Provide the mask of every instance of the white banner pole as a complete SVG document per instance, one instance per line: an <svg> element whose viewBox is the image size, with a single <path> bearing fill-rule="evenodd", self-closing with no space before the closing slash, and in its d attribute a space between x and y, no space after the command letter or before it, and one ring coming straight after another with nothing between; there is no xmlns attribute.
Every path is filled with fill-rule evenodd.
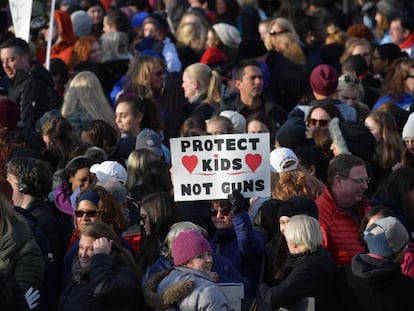
<svg viewBox="0 0 414 311"><path fill-rule="evenodd" d="M51 5L50 13L49 18L49 29L47 41L46 58L46 69L49 70L50 68L50 59L52 40L53 28L54 18L55 4L56 0L52 0Z"/></svg>

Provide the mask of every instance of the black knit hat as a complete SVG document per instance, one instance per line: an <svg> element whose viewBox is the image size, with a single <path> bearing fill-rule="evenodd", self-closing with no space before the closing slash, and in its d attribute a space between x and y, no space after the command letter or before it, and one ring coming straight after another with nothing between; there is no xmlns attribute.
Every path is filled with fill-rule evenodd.
<svg viewBox="0 0 414 311"><path fill-rule="evenodd" d="M241 41L238 47L237 54L237 58L240 60L244 60L253 59L262 56L268 52L265 46L263 41L260 38L256 37L248 37L250 38L246 38Z"/></svg>
<svg viewBox="0 0 414 311"><path fill-rule="evenodd" d="M331 138L340 154L352 154L361 158L365 161L369 161L374 154L376 147L376 142L374 137L370 131L363 123L359 122L339 122L338 118L335 118L330 121L329 127Z"/></svg>
<svg viewBox="0 0 414 311"><path fill-rule="evenodd" d="M278 220L282 216L292 217L298 215L305 214L318 219L318 209L315 201L306 197L301 196L297 196L289 199L281 203L279 207L278 214Z"/></svg>

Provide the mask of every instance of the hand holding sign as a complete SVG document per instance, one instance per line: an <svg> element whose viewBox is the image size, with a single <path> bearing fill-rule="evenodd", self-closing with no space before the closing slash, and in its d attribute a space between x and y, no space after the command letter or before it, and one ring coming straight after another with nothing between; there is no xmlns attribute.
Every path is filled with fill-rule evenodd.
<svg viewBox="0 0 414 311"><path fill-rule="evenodd" d="M269 134L265 133L258 134L233 134L210 136L201 136L174 138L170 140L172 161L172 176L174 187L174 197L176 201L227 199L228 195L237 189L247 198L253 196L270 196L270 185Z"/></svg>

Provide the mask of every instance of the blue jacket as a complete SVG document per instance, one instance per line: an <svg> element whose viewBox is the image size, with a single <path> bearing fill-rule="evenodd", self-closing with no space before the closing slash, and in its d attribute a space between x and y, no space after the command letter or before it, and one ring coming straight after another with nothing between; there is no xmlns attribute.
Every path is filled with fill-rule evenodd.
<svg viewBox="0 0 414 311"><path fill-rule="evenodd" d="M233 227L223 230L217 230L213 238L210 243L214 252L230 259L236 269L238 269L242 276L249 278L250 283L253 290L252 292L246 292L246 296L249 297L254 295L260 275L263 260L265 245L264 239L260 233L254 229L247 212L242 212L232 217Z"/></svg>

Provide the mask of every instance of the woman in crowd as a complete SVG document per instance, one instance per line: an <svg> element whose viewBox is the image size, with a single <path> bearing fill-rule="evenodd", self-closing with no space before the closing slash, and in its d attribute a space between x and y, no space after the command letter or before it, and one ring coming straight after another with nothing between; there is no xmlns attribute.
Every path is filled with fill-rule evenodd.
<svg viewBox="0 0 414 311"><path fill-rule="evenodd" d="M355 108L359 120L365 120L371 109L363 102L364 96L364 90L362 86L361 81L354 72L350 73L345 73L338 78L338 83L336 96L338 100L354 108Z"/></svg>
<svg viewBox="0 0 414 311"><path fill-rule="evenodd" d="M328 127L331 120L336 117L341 120L343 119L341 114L337 107L336 107L334 103L328 102L324 102L311 108L305 123L307 124L309 134L312 134L313 129L317 127Z"/></svg>
<svg viewBox="0 0 414 311"><path fill-rule="evenodd" d="M203 63L196 63L189 66L184 70L182 78L183 81L182 86L184 90L184 94L192 107L192 116L199 116L205 120L209 119L222 103L221 90L221 78L219 73Z"/></svg>
<svg viewBox="0 0 414 311"><path fill-rule="evenodd" d="M260 283L258 291L258 305L262 303L260 310L273 310L282 307L290 309L298 306L310 297L314 298L315 304L315 310L332 310L332 297L334 285L334 278L336 266L334 260L327 251L321 246L322 238L322 233L318 221L313 217L306 215L297 215L290 218L283 233L289 253L289 256L284 266L283 277L282 281L277 285L268 285L265 283Z"/></svg>
<svg viewBox="0 0 414 311"><path fill-rule="evenodd" d="M216 231L210 242L215 252L224 256L231 260L234 266L240 273L244 277L249 278L250 287L249 285L250 292L246 290L246 294L249 298L254 295L259 278L261 267L261 262L264 252L264 240L261 234L254 229L248 213L247 213L250 206L249 200L244 198L242 194L237 190L228 196L228 199L212 201L210 209L210 217Z"/></svg>
<svg viewBox="0 0 414 311"><path fill-rule="evenodd" d="M201 233L194 231L182 231L174 240L172 247L172 255L174 262L175 269L160 282L157 291L159 293L164 291L180 281L189 280L194 282L194 288L176 303L181 310L200 310L205 311L209 310L226 311L230 310L228 302L223 293L215 283L216 277L211 271L213 260L211 255L213 251L207 240L203 237Z"/></svg>
<svg viewBox="0 0 414 311"><path fill-rule="evenodd" d="M116 107L115 109L116 117L115 121L119 130L123 136L138 136L142 129L148 128L157 131L162 130L157 107L150 98L138 96L134 93L128 92L121 94L117 101Z"/></svg>
<svg viewBox="0 0 414 311"><path fill-rule="evenodd" d="M137 258L138 266L141 272L144 274L148 268L160 255L160 247L166 236L170 227L177 219L174 202L169 194L165 192L159 192L148 196L142 201L140 209L141 219L141 226L143 230L140 251Z"/></svg>
<svg viewBox="0 0 414 311"><path fill-rule="evenodd" d="M197 23L187 23L185 24L181 24L177 29L175 34L177 41L177 51L180 58L183 64L183 69L192 64L199 62L204 51L205 47L205 43L207 35L207 30L201 25Z"/></svg>
<svg viewBox="0 0 414 311"><path fill-rule="evenodd" d="M127 72L123 83L124 87L123 88L124 92L132 92L139 96L150 98L156 102L158 102L159 98L161 97L165 81L165 77L167 70L166 64L161 58L148 55L139 55L133 60Z"/></svg>
<svg viewBox="0 0 414 311"><path fill-rule="evenodd" d="M365 124L371 132L376 141L376 148L375 153L371 161L371 167L372 169L370 175L373 182L370 183L370 187L374 193L376 189L380 184L392 171L392 169L399 161L404 149L403 142L398 132L397 125L394 118L391 114L378 110L374 110L365 118Z"/></svg>
<svg viewBox="0 0 414 311"><path fill-rule="evenodd" d="M61 296L58 302L58 310L111 310L115 309L120 310L136 310L137 306L143 306L144 302L140 281L141 278L133 258L129 252L120 244L119 238L112 228L108 225L103 223L93 223L84 228L80 235L79 245L70 274L65 281Z"/></svg>
<svg viewBox="0 0 414 311"><path fill-rule="evenodd" d="M88 121L100 119L107 122L116 129L117 129L115 122L115 115L104 93L101 85L97 77L92 72L84 71L77 74L71 81L65 92L63 105L61 111L62 115L69 120L78 136Z"/></svg>
<svg viewBox="0 0 414 311"><path fill-rule="evenodd" d="M397 105L401 108L407 110L412 102L412 94L414 87L414 65L414 59L401 58L395 61L391 70L387 76L383 84L383 94L377 101L373 107L373 110L377 108L381 105L386 102L391 102Z"/></svg>
<svg viewBox="0 0 414 311"><path fill-rule="evenodd" d="M71 125L67 119L63 117L51 117L44 122L41 132L46 149L46 153L45 157L51 164L54 171L64 168L69 160L74 157L79 153L81 153L84 148L79 137L75 134Z"/></svg>
<svg viewBox="0 0 414 311"><path fill-rule="evenodd" d="M73 223L74 209L71 202L71 197L75 191L86 189L94 183L94 179L89 169L94 163L94 161L86 157L76 157L69 162L60 174L61 184L56 189L53 194L53 201L59 212L58 217L61 221L65 232L70 232L72 235L73 227ZM69 244L70 236L66 237L64 242L66 247Z"/></svg>
<svg viewBox="0 0 414 311"><path fill-rule="evenodd" d="M102 50L101 45L97 38L91 34L87 36L79 37L74 46L72 53L71 61L69 67L72 68L76 65L83 62L88 61L100 63L102 62Z"/></svg>

